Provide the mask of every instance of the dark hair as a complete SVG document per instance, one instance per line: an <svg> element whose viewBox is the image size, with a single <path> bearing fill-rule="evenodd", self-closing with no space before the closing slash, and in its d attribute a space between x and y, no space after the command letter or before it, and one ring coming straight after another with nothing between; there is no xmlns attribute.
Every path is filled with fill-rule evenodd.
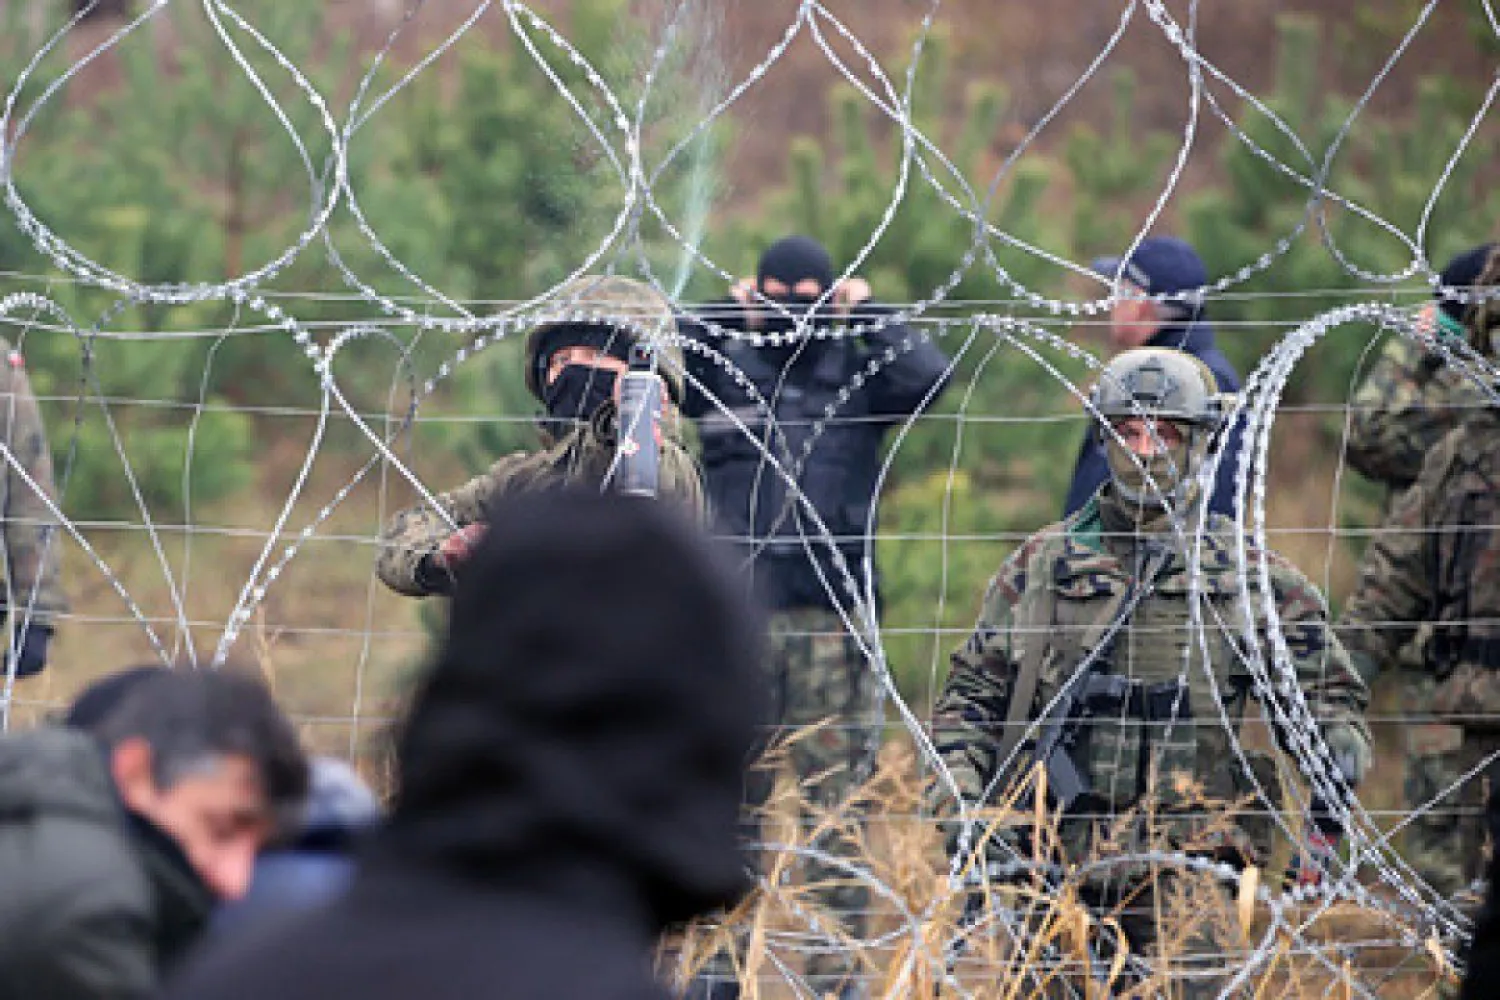
<svg viewBox="0 0 1500 1000"><path fill-rule="evenodd" d="M93 681L79 692L59 720L62 725L73 729L92 731L105 717L116 709L124 698L141 682L170 668L158 663L130 667L107 674Z"/></svg>
<svg viewBox="0 0 1500 1000"><path fill-rule="evenodd" d="M237 669L219 670L180 668L140 675L118 701L88 729L111 750L132 737L143 739L152 748L154 780L161 789L169 788L211 759L232 755L250 758L257 770L268 802L279 817L299 809L308 789L308 764L295 730L261 680Z"/></svg>

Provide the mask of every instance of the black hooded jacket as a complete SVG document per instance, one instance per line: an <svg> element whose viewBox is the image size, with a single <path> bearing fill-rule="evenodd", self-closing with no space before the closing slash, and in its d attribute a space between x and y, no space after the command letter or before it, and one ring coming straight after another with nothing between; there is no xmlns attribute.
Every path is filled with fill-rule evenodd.
<svg viewBox="0 0 1500 1000"><path fill-rule="evenodd" d="M400 791L388 827L376 833L348 894L326 908L227 944L187 973L169 996L207 1000L323 1000L341 997L441 1000L487 996L613 1000L665 997L649 975L649 953L663 928L733 902L748 885L736 835L743 769L762 715L758 678L761 633L725 563L662 505L610 495L550 493L508 498L488 519L493 526L458 585L446 644L413 703L398 749Z"/></svg>
<svg viewBox="0 0 1500 1000"><path fill-rule="evenodd" d="M861 596L871 582L864 579L864 558L882 464L882 447L890 432L934 404L948 382L949 359L927 334L895 322L857 339L846 337L805 340L794 346L759 346L712 331L701 320L729 330L785 328L787 319L764 311L757 324L749 321L755 309L731 301L703 309L697 320L680 320L684 332L723 356L728 369L700 350L685 352L689 381L682 412L698 421L706 490L718 530L743 547L759 594L775 609L832 607L824 580L837 587L840 577L818 525L767 457L767 452L791 476L841 551ZM849 316L828 308L813 324L819 328L874 324L889 320L890 308L865 302Z"/></svg>

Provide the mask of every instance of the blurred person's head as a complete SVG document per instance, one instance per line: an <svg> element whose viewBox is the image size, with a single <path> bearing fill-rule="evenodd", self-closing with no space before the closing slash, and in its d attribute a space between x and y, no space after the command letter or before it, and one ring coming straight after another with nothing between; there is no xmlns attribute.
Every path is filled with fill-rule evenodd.
<svg viewBox="0 0 1500 1000"><path fill-rule="evenodd" d="M833 286L835 274L831 257L822 245L810 237L795 235L779 239L763 251L757 266L757 288L761 294L780 308L761 310L760 328L772 334L789 334L799 329L799 322L815 327L827 325L835 308L830 300L817 314L809 317L807 313ZM803 337L797 342L795 352L780 342L765 343L762 348L778 365L795 356L809 363L823 353L830 341Z"/></svg>
<svg viewBox="0 0 1500 1000"><path fill-rule="evenodd" d="M222 899L237 899L248 888L255 856L303 803L309 772L296 732L261 681L235 671L182 669L146 672L129 683L117 702L86 728L106 746L110 772L124 806L175 842L204 883Z"/></svg>
<svg viewBox="0 0 1500 1000"><path fill-rule="evenodd" d="M1119 275L1119 293L1111 309L1110 322L1110 341L1115 350L1125 350L1146 345L1164 328L1196 321L1202 314L1201 290L1207 283L1207 271L1196 251L1185 241L1172 237L1150 237L1141 241L1127 259L1118 256L1098 258L1090 265L1094 272L1110 280Z"/></svg>
<svg viewBox="0 0 1500 1000"><path fill-rule="evenodd" d="M399 792L382 841L388 852L511 886L533 878L540 889L563 895L577 878L606 879L629 888L660 927L732 902L747 885L736 835L744 772L763 713L759 619L746 604L731 567L700 533L663 504L595 492L541 492L505 498L488 513L490 526L455 594L445 642L413 702L398 744Z"/></svg>

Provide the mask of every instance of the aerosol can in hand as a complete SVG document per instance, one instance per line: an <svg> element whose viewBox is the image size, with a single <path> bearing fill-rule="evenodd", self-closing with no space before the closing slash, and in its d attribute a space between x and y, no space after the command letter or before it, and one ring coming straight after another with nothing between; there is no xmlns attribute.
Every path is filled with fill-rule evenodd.
<svg viewBox="0 0 1500 1000"><path fill-rule="evenodd" d="M656 372L655 355L649 346L638 343L631 348L629 370L620 377L617 439L616 490L627 495L654 497L658 493L660 466L660 427L663 385Z"/></svg>

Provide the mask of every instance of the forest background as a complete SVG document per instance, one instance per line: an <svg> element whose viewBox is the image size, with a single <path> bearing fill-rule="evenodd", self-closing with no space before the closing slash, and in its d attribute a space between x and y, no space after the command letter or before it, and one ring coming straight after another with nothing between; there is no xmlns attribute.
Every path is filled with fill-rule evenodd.
<svg viewBox="0 0 1500 1000"><path fill-rule="evenodd" d="M274 321L280 307L325 343L356 321L386 332L352 344L334 367L342 392L380 434L464 341L390 317L355 295L341 268L423 314L454 315L376 252L370 233L413 274L476 312L541 293L596 248L619 214L624 189L579 111L609 134L610 111L546 32L518 21L528 42L582 100L572 109L495 11L386 102L373 100L439 44L470 8L432 0L376 72L347 166L360 217L347 208L254 301L141 306L70 278L8 216L0 224L3 291L40 290L68 309L79 330L18 312L5 321L43 400L66 510L173 650L210 647L278 512L288 514L280 545L311 519L330 514L263 602L247 643L335 740L358 741L363 716L380 717L383 693L423 649L417 608L370 583L371 541L382 517L414 494L389 468L340 493L373 449L351 419L336 416L318 437L320 389L302 348ZM175 3L66 82L35 117L15 153L16 193L48 227L97 263L144 282L217 282L273 260L307 224L310 184L300 153L193 5ZM1163 194L1186 129L1189 89L1182 59L1142 13L1080 0L954 3L944 4L914 76L914 119L950 162L920 154L950 191L960 177L982 197L1005 164L986 217L1003 232L1074 263L1124 247ZM1492 175L1500 134L1492 114L1431 198L1493 79L1499 51L1479 5L1439 5L1339 140L1350 114L1425 4L1254 3L1202 12L1198 48L1291 128L1304 153L1261 111L1212 80L1207 89L1248 138L1308 174L1337 141L1329 185L1412 235L1425 217L1425 252L1433 262L1497 233L1500 197ZM842 264L867 247L900 175L900 131L835 70L806 32L711 128L695 129L715 100L762 59L796 15L794 3L706 4L679 27L684 37L643 110L647 164L687 141L654 186L663 214L731 275L751 273L760 248L790 231L822 238ZM1023 353L985 334L964 351L954 387L899 443L882 499L879 544L888 661L919 711L943 678L945 654L971 622L983 582L1018 539L1056 516L1084 423L1068 390ZM1382 497L1355 475L1339 476L1346 400L1378 330L1344 328L1316 347L1298 369L1276 427L1267 495L1274 541L1339 600ZM1270 266L1210 302L1221 345L1245 374L1274 340L1322 310L1351 301L1421 302L1421 282L1373 286L1346 272L1326 243L1369 272L1399 271L1410 251L1381 228L1328 205ZM1206 113L1155 230L1189 237L1217 276L1255 263L1307 218L1307 193ZM903 200L859 269L883 302L917 302L954 283L934 315L1020 314L1099 354L1101 327L1023 302L981 262L962 269L974 230L915 169ZM425 482L440 489L531 440L535 405L521 385L516 338L506 339L444 378L396 449ZM233 5L309 77L339 117L401 13L396 6L247 1ZM672 4L621 0L539 4L631 109ZM77 619L63 628L64 665L32 698L38 706L149 645L96 561L71 544L66 557ZM854 0L832 5L901 87L925 3ZM723 295L726 278L696 264L649 214L640 231L651 269L690 303ZM317 112L278 64L231 24L230 32L280 101L314 165L328 156ZM5 4L0 67L12 82L63 16L61 4ZM1105 286L996 240L996 262L1037 293L1079 301L1101 297ZM99 16L77 26L25 86L21 109L124 21ZM1118 48L1029 145L1020 144L1118 31ZM825 23L829 47L868 81L860 54ZM1063 351L1040 352L1069 379L1087 372ZM971 330L960 324L942 335L956 352Z"/></svg>

